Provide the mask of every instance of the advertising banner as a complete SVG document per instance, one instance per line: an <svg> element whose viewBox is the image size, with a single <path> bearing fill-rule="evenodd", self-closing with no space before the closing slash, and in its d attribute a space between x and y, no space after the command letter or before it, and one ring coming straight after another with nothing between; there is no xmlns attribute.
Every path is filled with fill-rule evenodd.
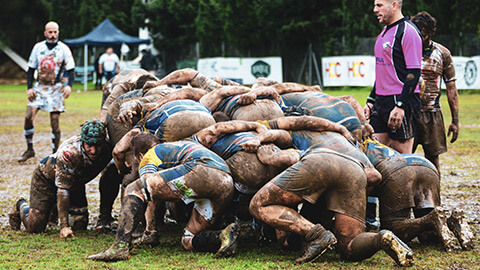
<svg viewBox="0 0 480 270"><path fill-rule="evenodd" d="M226 58L222 57L217 57L213 58L205 58L199 59L197 66L197 70L208 77L220 77L232 80L242 84L253 84L258 77L263 77L280 82L283 82L282 73L282 62L281 57L248 58L236 58L230 57Z"/></svg>
<svg viewBox="0 0 480 270"><path fill-rule="evenodd" d="M338 56L334 57L322 57L322 68L323 86L373 86L375 75L375 58L372 56Z"/></svg>
<svg viewBox="0 0 480 270"><path fill-rule="evenodd" d="M373 86L375 78L375 60L374 56L337 56L333 57L322 57L322 65L323 85L328 87L329 86ZM453 56L457 80L456 85L458 89L480 89L480 56L466 57ZM445 83L441 82L441 87L445 89Z"/></svg>

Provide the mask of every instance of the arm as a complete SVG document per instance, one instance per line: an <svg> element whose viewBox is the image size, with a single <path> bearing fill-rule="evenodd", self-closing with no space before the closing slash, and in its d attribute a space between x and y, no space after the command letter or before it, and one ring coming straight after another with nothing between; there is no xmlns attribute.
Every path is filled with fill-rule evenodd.
<svg viewBox="0 0 480 270"><path fill-rule="evenodd" d="M259 87L241 96L237 103L241 105L247 105L253 103L257 97L262 96L271 96L277 103L281 103L281 99L279 94L278 94L274 88L270 87Z"/></svg>
<svg viewBox="0 0 480 270"><path fill-rule="evenodd" d="M296 117L292 116L290 117L285 117L276 119L277 123L279 129L290 130L306 130L322 132L323 131L327 131L336 132L341 134L348 140L354 142L355 140L347 129L343 126L326 119L318 117L312 116L300 116Z"/></svg>
<svg viewBox="0 0 480 270"><path fill-rule="evenodd" d="M34 73L35 69L30 67L29 66L27 73L27 97L29 101L33 101L36 97L36 95L33 89L34 75Z"/></svg>
<svg viewBox="0 0 480 270"><path fill-rule="evenodd" d="M208 148L212 146L218 139L221 135L226 134L249 131L255 131L259 133L267 131L266 127L258 123L254 122L235 120L236 121L220 122L208 127L197 132L196 136L201 144Z"/></svg>
<svg viewBox="0 0 480 270"><path fill-rule="evenodd" d="M318 92L322 92L322 90L319 85L309 86L297 83L288 82L286 83L280 83L272 85L272 86L280 95L283 94L297 92L314 91Z"/></svg>
<svg viewBox="0 0 480 270"><path fill-rule="evenodd" d="M285 168L290 166L294 164L300 160L300 156L298 152L293 149L282 150L272 144L265 145L261 145L257 151L257 157L263 164L272 166L276 167Z"/></svg>
<svg viewBox="0 0 480 270"><path fill-rule="evenodd" d="M141 132L140 128L134 128L124 135L122 138L115 146L112 153L114 161L119 173L122 174L127 172L128 170L127 166L125 162L126 153L127 153L131 146L131 142L135 136Z"/></svg>
<svg viewBox="0 0 480 270"><path fill-rule="evenodd" d="M199 72L195 70L190 68L187 68L183 69L174 71L167 75L158 82L157 85L176 84L185 84L191 81L198 73Z"/></svg>
<svg viewBox="0 0 480 270"><path fill-rule="evenodd" d="M376 100L375 85L375 83L370 93L369 97L367 97L366 106L365 104L364 110L364 114L366 119L368 120L370 117L371 111Z"/></svg>
<svg viewBox="0 0 480 270"><path fill-rule="evenodd" d="M290 133L285 130L277 129L275 130L268 130L264 132L259 133L257 136L241 145L244 150L248 152L255 152L259 148L262 143L273 143L278 146L282 148L290 147L292 145L292 141Z"/></svg>
<svg viewBox="0 0 480 270"><path fill-rule="evenodd" d="M122 123L125 124L133 124L132 120L134 116L140 113L144 110L144 106L140 100L138 100L134 99L123 103L120 107L118 116L117 121Z"/></svg>
<svg viewBox="0 0 480 270"><path fill-rule="evenodd" d="M373 127L368 123L367 123L363 108L361 106L356 99L351 96L340 96L342 97L338 97L346 102L355 110L357 117L361 123L362 129L362 139L365 140L371 137L374 132Z"/></svg>
<svg viewBox="0 0 480 270"><path fill-rule="evenodd" d="M66 86L62 87L62 89L61 90L65 99L69 97L70 96L73 84L75 75L74 74L74 69L69 69L71 70L67 70L68 76L68 82Z"/></svg>
<svg viewBox="0 0 480 270"><path fill-rule="evenodd" d="M446 87L448 103L450 108L452 120L452 123L449 125L448 132L447 136L451 136L449 135L452 134L452 138L451 138L450 142L453 143L457 140L459 132L459 125L458 127L459 122L458 111L459 111L458 92L456 86L455 81L450 81L446 83Z"/></svg>
<svg viewBox="0 0 480 270"><path fill-rule="evenodd" d="M74 237L73 231L71 229L68 224L68 211L70 207L70 198L69 191L66 189L58 187L57 190L57 201L58 215L60 222L60 237L65 238L70 237Z"/></svg>
<svg viewBox="0 0 480 270"><path fill-rule="evenodd" d="M157 102L147 106L145 106L145 112L149 112L154 110L160 107L164 104L171 101L176 100L187 99L191 100L198 101L205 95L207 94L207 91L201 89L193 88L182 88L184 89L175 90L170 93Z"/></svg>
<svg viewBox="0 0 480 270"><path fill-rule="evenodd" d="M222 101L224 99L231 96L242 94L250 92L250 90L248 87L240 86L224 86L220 88L219 88L214 91L209 92L200 99L199 102L206 106L212 112L216 110L218 106Z"/></svg>
<svg viewBox="0 0 480 270"><path fill-rule="evenodd" d="M402 93L398 97L397 104L400 102L406 105L408 101L413 94L418 83L419 78L421 73L421 69L407 69L407 75L402 89ZM395 106L390 113L388 124L388 128L395 129L400 127L405 113L403 108Z"/></svg>

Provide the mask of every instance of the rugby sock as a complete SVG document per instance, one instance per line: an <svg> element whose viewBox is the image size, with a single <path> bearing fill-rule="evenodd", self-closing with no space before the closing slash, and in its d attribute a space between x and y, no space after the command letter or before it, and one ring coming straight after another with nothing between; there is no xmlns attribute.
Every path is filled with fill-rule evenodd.
<svg viewBox="0 0 480 270"><path fill-rule="evenodd" d="M351 241L350 245L351 249L348 255L348 259L354 261L360 261L364 259L369 258L374 255L377 251L381 249L381 234L377 233L366 232L358 235Z"/></svg>
<svg viewBox="0 0 480 270"><path fill-rule="evenodd" d="M221 244L219 236L220 236L221 231L201 231L194 236L192 240L192 245L194 250L204 252L215 252L219 249Z"/></svg>
<svg viewBox="0 0 480 270"><path fill-rule="evenodd" d="M32 125L32 128L28 129L24 129L24 135L26 139L27 145L27 150L32 150L33 152L33 142L34 128Z"/></svg>
<svg viewBox="0 0 480 270"><path fill-rule="evenodd" d="M61 137L60 131L56 131L58 132L53 132L51 133L52 145L52 152L55 153L58 149L58 147L60 143L60 135Z"/></svg>
<svg viewBox="0 0 480 270"><path fill-rule="evenodd" d="M144 214L144 207L145 203L138 197L134 195L127 195L124 199L120 216L118 224L117 236L116 237L115 242L120 242L131 243L132 235L133 230L137 227L141 219Z"/></svg>

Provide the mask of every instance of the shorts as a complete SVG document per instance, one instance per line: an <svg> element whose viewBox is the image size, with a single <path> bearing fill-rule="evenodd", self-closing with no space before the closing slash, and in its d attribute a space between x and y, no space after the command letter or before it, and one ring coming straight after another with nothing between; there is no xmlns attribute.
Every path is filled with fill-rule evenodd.
<svg viewBox="0 0 480 270"><path fill-rule="evenodd" d="M423 146L424 151L427 155L434 156L447 152L446 136L443 116L441 111L442 110L438 109L434 112L426 111L420 111L417 115L415 122L416 133L414 145L414 150L419 145Z"/></svg>
<svg viewBox="0 0 480 270"><path fill-rule="evenodd" d="M379 208L380 218L382 223L388 222L396 218L391 216L392 213L405 209L413 208L418 209L433 208L440 205L440 178L437 171L433 168L425 166L405 166L405 167L386 173L382 173L383 179L381 183L375 188L372 195L377 195L379 199ZM385 164L387 169L388 171L388 164Z"/></svg>
<svg viewBox="0 0 480 270"><path fill-rule="evenodd" d="M248 153L243 151L239 151L226 160L234 180L235 188L243 194L253 194L261 188L265 184L281 172L281 169L261 163L256 154L257 153Z"/></svg>
<svg viewBox="0 0 480 270"><path fill-rule="evenodd" d="M49 213L57 204L57 187L56 187L53 179L49 179L45 177L38 167L36 167L33 174L31 182L30 193L30 207L38 210L43 213ZM70 205L70 209L83 208L87 206L87 202L85 190L85 185L83 185L74 190L69 190Z"/></svg>
<svg viewBox="0 0 480 270"><path fill-rule="evenodd" d="M354 159L333 151L324 151L304 155L300 161L291 166L271 181L275 185L302 198L311 204L315 204L320 197L325 198L326 206L328 210L354 218L363 223L365 222L366 202L366 186L367 184L366 175L362 165Z"/></svg>
<svg viewBox="0 0 480 270"><path fill-rule="evenodd" d="M230 202L233 196L233 180L229 174L223 171L213 168L201 165L197 165L190 171L173 179L166 179L161 171L155 174L161 177L156 178L147 178L146 183L147 189L155 200L156 192L161 192L154 190L157 186L161 188L163 185L150 181L150 179L158 179L163 182L172 190L174 194L186 204L194 202L194 207L201 216L207 221L211 223L213 222L216 214ZM221 198L227 198L223 202Z"/></svg>
<svg viewBox="0 0 480 270"><path fill-rule="evenodd" d="M404 108L405 113L402 122L401 128L393 130L388 127L388 123L390 112L394 109L397 97L396 95L388 96L377 96L376 101L372 109L370 119L370 123L374 129L375 133L388 133L390 138L401 142L409 139L415 137L415 126L414 119L420 108L421 101L418 94L414 94L405 105Z"/></svg>
<svg viewBox="0 0 480 270"><path fill-rule="evenodd" d="M59 83L52 85L42 85L37 82L33 88L36 95L36 97L33 101L29 101L27 105L33 107L37 108L43 111L52 112L65 112L65 104L63 94L60 90L63 88L63 84Z"/></svg>

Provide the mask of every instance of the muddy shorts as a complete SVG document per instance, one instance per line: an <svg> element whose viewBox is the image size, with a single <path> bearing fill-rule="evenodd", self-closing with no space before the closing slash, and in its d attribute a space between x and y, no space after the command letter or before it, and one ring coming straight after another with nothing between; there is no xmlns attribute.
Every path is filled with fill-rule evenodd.
<svg viewBox="0 0 480 270"><path fill-rule="evenodd" d="M197 132L211 125L215 124L215 121L212 115L206 112L196 111L182 111L174 114L168 117L158 129L156 130L155 135L161 140L167 142L172 142L180 140L191 136Z"/></svg>
<svg viewBox="0 0 480 270"><path fill-rule="evenodd" d="M366 175L362 166L359 162L354 159L332 151L305 154L300 161L291 166L271 181L275 185L302 198L311 204L315 204L321 195L325 198L327 209L334 212L346 215L364 223L365 219L366 199L366 186L367 184Z"/></svg>
<svg viewBox="0 0 480 270"><path fill-rule="evenodd" d="M182 165L155 173L162 177L156 178L147 178L146 183L147 188L154 199L155 197L155 181L149 179L158 179L165 182L170 189L186 204L194 202L194 207L205 220L209 222L213 222L215 217L219 210L225 206L227 202L221 202L222 205L218 205L219 198L231 198L233 195L233 180L229 174L220 170L202 165L198 165L184 174L172 179L167 179L166 175L173 175L170 170L175 169L178 171L185 171L181 168L176 168L186 165Z"/></svg>
<svg viewBox="0 0 480 270"><path fill-rule="evenodd" d="M281 170L271 166L265 165L259 161L256 153L248 153L243 151L239 151L226 160L232 174L234 180L235 188L240 192L244 194L253 194L261 188L265 184L276 176Z"/></svg>
<svg viewBox="0 0 480 270"><path fill-rule="evenodd" d="M29 101L27 105L33 107L37 108L43 111L52 112L65 112L65 104L63 94L61 90L63 86L60 82L54 85L41 85L37 82L33 88L36 95L36 97L33 101Z"/></svg>
<svg viewBox="0 0 480 270"><path fill-rule="evenodd" d="M399 129L393 130L388 127L388 122L390 113L395 107L397 96L394 95L390 96L377 96L376 101L372 109L370 119L370 123L374 129L375 133L387 133L391 139L402 141L415 137L415 127L414 118L419 110L421 101L418 94L414 94L404 106L404 110L405 112L401 127Z"/></svg>
<svg viewBox="0 0 480 270"><path fill-rule="evenodd" d="M38 210L44 213L49 213L53 207L56 207L57 201L57 188L55 185L54 180L49 179L45 177L38 167L34 170L31 182L30 193L30 207ZM83 185L73 190L69 190L70 205L71 209L83 208L87 206L87 202L85 190L85 185Z"/></svg>
<svg viewBox="0 0 480 270"><path fill-rule="evenodd" d="M383 171L382 175L384 180L374 189L373 194L378 196L379 200L379 206L380 218L383 223L388 222L396 218L390 215L403 209L416 208L416 209L433 208L440 205L440 179L436 170L425 166L405 166L405 167L392 171L387 174Z"/></svg>
<svg viewBox="0 0 480 270"><path fill-rule="evenodd" d="M442 110L438 109L434 112L430 112L428 111L424 112L420 111L417 115L415 122L416 126L416 133L414 145L414 150L418 145L422 145L425 153L432 156L439 155L443 153L447 152L446 136L443 116L441 111Z"/></svg>
<svg viewBox="0 0 480 270"><path fill-rule="evenodd" d="M269 99L258 99L253 103L248 105L242 106L238 106L236 110L230 115L231 119L236 120L254 121L261 120L270 120L282 117L284 116L282 109L276 101Z"/></svg>

